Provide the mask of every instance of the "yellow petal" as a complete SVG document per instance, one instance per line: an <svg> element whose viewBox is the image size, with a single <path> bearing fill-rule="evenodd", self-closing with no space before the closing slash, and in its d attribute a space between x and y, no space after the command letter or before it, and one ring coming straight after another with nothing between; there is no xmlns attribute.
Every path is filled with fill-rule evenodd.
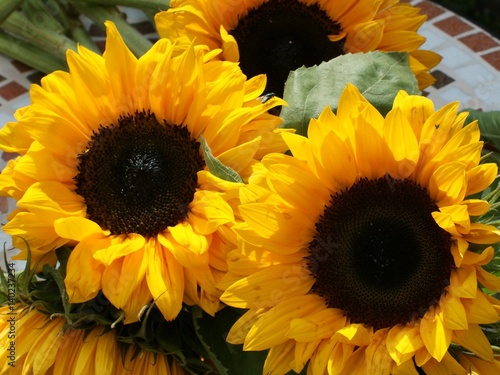
<svg viewBox="0 0 500 375"><path fill-rule="evenodd" d="M72 160L69 156L66 160L55 157L47 148L35 140L31 145L28 153L18 160L15 166L15 170L12 177L17 184L21 184L25 181L27 176L34 181L45 181L52 180L61 182L67 184L72 183L76 172L72 164ZM6 172L3 170L2 175Z"/></svg>
<svg viewBox="0 0 500 375"><path fill-rule="evenodd" d="M58 235L64 238L80 241L89 236L95 234L103 233L103 232L99 225L93 221L83 217L67 217L59 219L54 222L54 229Z"/></svg>
<svg viewBox="0 0 500 375"><path fill-rule="evenodd" d="M221 195L211 191L206 191L200 190L195 193L194 198L190 206L190 213L188 214L196 231L201 234L207 235L216 231L222 225L234 222L234 215L231 206L223 199Z"/></svg>
<svg viewBox="0 0 500 375"><path fill-rule="evenodd" d="M497 164L493 163L485 163L471 169L467 171L467 176L468 184L466 193L468 196L482 191L488 187L494 181L497 176L498 170Z"/></svg>
<svg viewBox="0 0 500 375"><path fill-rule="evenodd" d="M15 247L23 251L20 256L26 259L26 245L25 240L29 245L34 260L36 255L42 255L42 253L49 253L55 248L62 246L68 242L68 240L60 238L54 230L53 223L44 221L44 217L28 212L19 212L6 224L2 228L4 232L12 236L13 243ZM43 261L48 262L47 257Z"/></svg>
<svg viewBox="0 0 500 375"><path fill-rule="evenodd" d="M454 259L455 265L456 267L460 267L464 258L464 257L467 253L467 251L469 244L468 242L457 237L456 241L452 241L451 251Z"/></svg>
<svg viewBox="0 0 500 375"><path fill-rule="evenodd" d="M500 361L497 360L493 361L485 361L472 355L464 354L460 355L458 359L460 363L465 369L469 369L469 375L477 375L496 374L500 373Z"/></svg>
<svg viewBox="0 0 500 375"><path fill-rule="evenodd" d="M477 267L478 279L481 284L485 287L492 291L500 291L500 277L494 275L488 272L481 267Z"/></svg>
<svg viewBox="0 0 500 375"><path fill-rule="evenodd" d="M133 292L144 279L147 267L147 260L144 248L142 248L124 257L115 260L109 265L105 269L102 276L102 289L104 294L113 305L118 308L122 308L128 301Z"/></svg>
<svg viewBox="0 0 500 375"><path fill-rule="evenodd" d="M292 368L296 373L300 373L308 362L322 340L318 339L310 342L303 343L301 342L295 342L295 359L292 363Z"/></svg>
<svg viewBox="0 0 500 375"><path fill-rule="evenodd" d="M62 217L73 216L77 216L81 217L85 216L85 208L83 198L61 183L54 181L42 181L34 184L26 191L22 199L18 201L18 206L38 215L45 217L47 221L54 221Z"/></svg>
<svg viewBox="0 0 500 375"><path fill-rule="evenodd" d="M207 265L209 260L209 255L207 251L208 247L207 239L203 237L205 241L201 240L201 245L204 246L205 251L199 254L191 250L192 246L188 245L188 247L180 244L175 240L171 234L166 235L162 234L158 234L158 240L165 249L168 249L175 258L182 266L187 267L202 267ZM195 249L195 251L201 251L201 249L199 250Z"/></svg>
<svg viewBox="0 0 500 375"><path fill-rule="evenodd" d="M387 114L384 126L384 138L393 154L394 159L397 164L397 176L404 178L406 178L412 174L419 157L419 148L416 136L410 124L407 119L399 108L395 108Z"/></svg>
<svg viewBox="0 0 500 375"><path fill-rule="evenodd" d="M268 182L271 188L293 207L304 213L309 212L313 215L317 215L322 212L324 205L330 200L330 191L319 181L315 175L302 168L298 168L289 164L273 164L268 167L271 172L268 179ZM315 199L311 200L312 195Z"/></svg>
<svg viewBox="0 0 500 375"><path fill-rule="evenodd" d="M122 308L125 313L126 313L125 317L124 324L130 324L139 321L141 317L144 312L143 307L150 305L153 298L149 289L147 281L144 277L137 287L130 295L129 299L124 304Z"/></svg>
<svg viewBox="0 0 500 375"><path fill-rule="evenodd" d="M394 366L392 370L392 375L418 375L418 373L413 362L409 360L405 362L398 366Z"/></svg>
<svg viewBox="0 0 500 375"><path fill-rule="evenodd" d="M312 313L326 308L323 298L316 295L310 294L309 295L292 297L283 301L271 309L260 317L250 330L246 338L244 346L244 350L263 350L287 341L285 334L289 329L290 323L293 319L305 317Z"/></svg>
<svg viewBox="0 0 500 375"><path fill-rule="evenodd" d="M413 129L415 136L419 141L422 128L425 122L434 112L434 105L431 100L422 96L410 95L403 91L400 91L394 101L394 107L399 107L404 113Z"/></svg>
<svg viewBox="0 0 500 375"><path fill-rule="evenodd" d="M332 364L339 364L344 362L340 360L343 358L342 351L340 353L334 350L334 347L339 346L341 347L348 346L331 339L327 340L323 340L319 345L316 351L312 356L310 362L308 366L308 371L314 374L324 374L326 370L329 360L331 356L333 357ZM350 347L354 347L353 345Z"/></svg>
<svg viewBox="0 0 500 375"><path fill-rule="evenodd" d="M250 78L245 82L245 96L243 100L246 102L250 101L255 100L264 92L267 82L267 77L264 73ZM239 60L234 60L237 61Z"/></svg>
<svg viewBox="0 0 500 375"><path fill-rule="evenodd" d="M100 370L98 371L104 375L113 374L116 365L117 367L116 359L119 354L118 349L116 343L117 337L111 332L103 334L97 338L97 345L95 355L95 368Z"/></svg>
<svg viewBox="0 0 500 375"><path fill-rule="evenodd" d="M468 199L463 201L463 203L467 206L469 213L470 216L480 216L486 213L487 213L490 208L490 206L488 202L482 200L476 199Z"/></svg>
<svg viewBox="0 0 500 375"><path fill-rule="evenodd" d="M469 251L465 252L463 260L463 264L468 265L473 265L482 266L487 264L493 259L494 255L494 251L493 247L489 246L488 248L484 249L481 253L477 253L472 251Z"/></svg>
<svg viewBox="0 0 500 375"><path fill-rule="evenodd" d="M365 52L376 50L383 37L384 26L382 21L369 21L371 22L360 23L353 27L346 40L345 47L347 51L352 53Z"/></svg>
<svg viewBox="0 0 500 375"><path fill-rule="evenodd" d="M342 373L347 363L353 356L356 346L354 345L347 344L333 340L328 340L326 346L320 347L322 350L319 357L314 359L317 359L317 364L322 366L323 358L321 358L328 354L327 362L328 370L329 373L338 374ZM330 350L331 345L330 341L333 341L334 345ZM328 350L325 354L324 352Z"/></svg>
<svg viewBox="0 0 500 375"><path fill-rule="evenodd" d="M475 244L491 244L495 243L500 242L500 230L494 226L478 223L471 223L470 232L463 238L468 241Z"/></svg>
<svg viewBox="0 0 500 375"><path fill-rule="evenodd" d="M364 325L360 324L349 324L349 325L337 331L334 336L336 338L340 341L347 344L351 344L359 346L367 346L371 341L373 334L372 328L368 329Z"/></svg>
<svg viewBox="0 0 500 375"><path fill-rule="evenodd" d="M105 21L107 38L106 39L106 49L103 55L105 59L105 63L109 76L110 84L114 97L118 100L113 104L119 109L119 113L125 114L134 113L135 110L131 96L136 90L133 78L137 63L137 59L128 48L124 42L115 25L110 21Z"/></svg>
<svg viewBox="0 0 500 375"><path fill-rule="evenodd" d="M94 259L93 254L100 249L109 245L110 242L108 238L104 238L99 234L92 235L82 240L73 250L69 258L67 266L67 272L65 280L66 289L70 302L75 303L85 302L95 297L101 288L101 279L104 266L99 262Z"/></svg>
<svg viewBox="0 0 500 375"><path fill-rule="evenodd" d="M245 221L257 234L266 239L270 239L277 242L288 243L292 242L298 245L308 243L312 240L313 234L313 228L304 224L304 217L301 216L300 219L291 213L279 209L275 206L264 204L257 203L253 204L247 204L240 207L240 212ZM292 246L289 253L297 251Z"/></svg>
<svg viewBox="0 0 500 375"><path fill-rule="evenodd" d="M318 175L325 185L334 191L339 185L341 189L349 187L355 182L357 175L357 168L354 153L350 145L346 141L341 139L337 134L329 129L319 130L335 123L324 124L319 121L311 120L309 127L309 131L310 137L314 136L321 139L313 142L313 150L316 158L321 167L316 168ZM338 121L336 116L334 120Z"/></svg>
<svg viewBox="0 0 500 375"><path fill-rule="evenodd" d="M275 265L266 268L236 282L227 289L220 298L225 303L231 306L239 308L269 308L278 304L292 297L305 295L310 289L314 283L314 279L310 276L308 271L299 265Z"/></svg>
<svg viewBox="0 0 500 375"><path fill-rule="evenodd" d="M461 375L468 375L465 369L447 352L441 361L436 359L432 358L421 366L427 375L442 375L446 374Z"/></svg>
<svg viewBox="0 0 500 375"><path fill-rule="evenodd" d="M419 48L425 41L424 37L412 31L402 30L383 32L383 37L378 47L381 50L396 50L394 51L413 50Z"/></svg>
<svg viewBox="0 0 500 375"><path fill-rule="evenodd" d="M347 357L342 370L346 374L359 375L369 374L367 362L365 359L366 353L366 347L362 347L354 351ZM328 364L328 371L333 374L334 366L333 361L330 360Z"/></svg>
<svg viewBox="0 0 500 375"><path fill-rule="evenodd" d="M72 371L76 375L83 375L91 373L95 373L96 370L95 365L95 361L97 341L97 334L96 330L92 330L85 338L76 359L75 365Z"/></svg>
<svg viewBox="0 0 500 375"><path fill-rule="evenodd" d="M264 309L249 309L237 320L231 328L226 338L226 342L233 344L243 344L246 337L248 333L257 320L268 310Z"/></svg>
<svg viewBox="0 0 500 375"><path fill-rule="evenodd" d="M310 315L304 318L298 318L291 321L289 330L287 334L287 337L294 339L299 342L306 342L313 341L316 339L324 339L330 337L339 329L343 328L346 323L346 318L341 310L329 308Z"/></svg>
<svg viewBox="0 0 500 375"><path fill-rule="evenodd" d="M6 152L19 153L25 154L28 150L33 140L30 134L17 122L6 122L0 130L0 142L2 145L2 150Z"/></svg>
<svg viewBox="0 0 500 375"><path fill-rule="evenodd" d="M487 324L495 323L500 321L500 316L486 296L482 291L478 291L476 297L472 299L466 298L462 299L462 304L464 305L467 316L468 323Z"/></svg>
<svg viewBox="0 0 500 375"><path fill-rule="evenodd" d="M287 133L282 133L283 139L286 143L292 154L295 159L300 160L306 163L311 170L314 171L314 159L312 153L312 146L310 141L308 138L301 136L297 134Z"/></svg>
<svg viewBox="0 0 500 375"><path fill-rule="evenodd" d="M423 342L430 355L438 361L441 361L447 352L451 341L452 331L444 325L444 318L442 312L431 313L427 312L421 320L420 325L420 331Z"/></svg>
<svg viewBox="0 0 500 375"><path fill-rule="evenodd" d="M194 232L190 224L186 222L181 222L175 226L168 228L170 233L175 241L180 245L184 247L191 252L196 255L200 255L206 253L208 249L209 245L207 238L203 235L198 234Z"/></svg>
<svg viewBox="0 0 500 375"><path fill-rule="evenodd" d="M183 267L178 263L170 252L158 243L150 243L147 247L148 259L148 268L146 274L147 282L156 304L166 319L171 320L175 319L182 307L183 296L184 292L184 276Z"/></svg>
<svg viewBox="0 0 500 375"><path fill-rule="evenodd" d="M361 175L370 179L374 179L382 177L389 171L393 171L397 169L389 148L382 136L372 123L366 122L357 125L355 129L355 148L357 165Z"/></svg>
<svg viewBox="0 0 500 375"><path fill-rule="evenodd" d="M390 356L386 347L386 337L388 329L381 329L374 332L373 338L371 342L367 347L365 352L366 370L367 373L375 375L390 375L392 371L392 367L394 362Z"/></svg>
<svg viewBox="0 0 500 375"><path fill-rule="evenodd" d="M263 374L287 374L292 369L291 365L294 361L295 358L294 353L295 344L292 339L285 342L272 347L269 351L264 364L263 370Z"/></svg>
<svg viewBox="0 0 500 375"><path fill-rule="evenodd" d="M109 237L112 243L106 248L95 251L94 255L94 259L107 266L111 264L114 260L128 255L143 248L145 244L145 240L143 236L136 234L127 234L127 236L113 236Z"/></svg>
<svg viewBox="0 0 500 375"><path fill-rule="evenodd" d="M46 321L44 324L44 329L47 334L39 334L36 340L33 344L29 353L26 359L26 363L30 363L32 354L33 354L33 372L43 374L50 368L57 359L59 350L63 344L59 337L62 333L62 322L50 322Z"/></svg>
<svg viewBox="0 0 500 375"><path fill-rule="evenodd" d="M460 162L452 162L439 166L432 175L429 184L429 193L432 199L436 202L439 207L444 206L450 206L464 199L467 186L466 179L466 174L464 168L464 163Z"/></svg>
<svg viewBox="0 0 500 375"><path fill-rule="evenodd" d="M464 307L459 298L449 295L442 303L443 308L444 324L447 328L455 330L466 330L468 327L468 322L466 312Z"/></svg>
<svg viewBox="0 0 500 375"><path fill-rule="evenodd" d="M493 361L493 351L490 343L485 335L479 325L475 324L471 324L467 330L458 330L454 331L452 339L453 342L471 351L476 355L485 360L489 361Z"/></svg>
<svg viewBox="0 0 500 375"><path fill-rule="evenodd" d="M474 267L468 266L464 266L454 270L452 270L450 278L450 284L451 292L454 296L464 298L475 298L477 294L477 286L476 271Z"/></svg>
<svg viewBox="0 0 500 375"><path fill-rule="evenodd" d="M391 357L396 363L399 366L413 357L416 351L424 346L418 327L414 325L413 326L405 325L397 325L392 327L388 333L386 340L387 349Z"/></svg>
<svg viewBox="0 0 500 375"><path fill-rule="evenodd" d="M470 229L470 220L468 211L466 205L452 205L454 206L439 207L440 212L432 212L432 215L438 225L445 230L456 237L460 237L464 234L468 233Z"/></svg>
<svg viewBox="0 0 500 375"><path fill-rule="evenodd" d="M222 25L221 25L220 29L220 33L222 41L223 54L225 61L235 61L235 62L239 61L239 51L237 43L234 37L228 33Z"/></svg>

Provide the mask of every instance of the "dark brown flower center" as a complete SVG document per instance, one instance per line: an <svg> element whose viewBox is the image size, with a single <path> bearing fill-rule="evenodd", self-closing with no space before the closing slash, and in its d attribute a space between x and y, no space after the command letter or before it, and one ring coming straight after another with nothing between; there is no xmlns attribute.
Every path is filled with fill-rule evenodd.
<svg viewBox="0 0 500 375"><path fill-rule="evenodd" d="M307 5L298 0L271 0L252 10L239 20L237 26L230 32L237 41L240 55L240 65L244 73L250 77L265 73L268 79L267 92L273 92L280 97L283 95L284 85L290 71L294 70L302 66L310 67L343 54L344 41L331 42L327 36L338 34L341 30L340 24L329 18L327 13L320 8L318 4Z"/></svg>
<svg viewBox="0 0 500 375"><path fill-rule="evenodd" d="M143 112L136 112L135 114L120 117L116 124L100 127L92 136L85 151L78 156L78 174L75 178L77 194L81 195L85 200L88 217L99 225L113 234L125 234L136 233L148 237L155 236L169 226L174 226L187 217L190 203L193 199L197 184L197 172L204 167L204 162L199 150L200 144L192 138L186 126L171 125L157 120L154 114Z"/></svg>
<svg viewBox="0 0 500 375"><path fill-rule="evenodd" d="M316 280L313 290L324 298L328 306L342 309L353 323L364 323L377 329L407 323L416 318L422 317L431 306L436 305L449 282L453 261L450 249L451 235L438 226L431 214L439 209L430 198L426 190L409 180L397 180L387 176L376 180L361 179L350 188L333 196L316 226L316 234L309 246L308 268Z"/></svg>

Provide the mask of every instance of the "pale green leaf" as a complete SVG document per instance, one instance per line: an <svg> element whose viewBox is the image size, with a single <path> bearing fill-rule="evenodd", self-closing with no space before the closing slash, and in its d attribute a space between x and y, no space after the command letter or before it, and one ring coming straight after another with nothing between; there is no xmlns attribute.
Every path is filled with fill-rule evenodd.
<svg viewBox="0 0 500 375"><path fill-rule="evenodd" d="M200 142L203 155L206 165L210 173L221 179L232 182L243 182L242 178L239 175L235 170L225 165L218 160L212 153L210 148L203 135L200 135Z"/></svg>
<svg viewBox="0 0 500 375"><path fill-rule="evenodd" d="M358 88L364 97L384 115L392 108L393 101L399 90L405 90L408 94L419 95L418 84L416 79L410 68L408 54L404 52L392 52L386 53L377 51L364 54L346 54L319 65L307 68L303 67L291 72L285 85L284 98L288 105L282 109L281 116L284 121L283 127L296 129L298 134L306 135L309 122L311 118L317 118L327 105L336 111L340 96L347 83L351 83Z"/></svg>

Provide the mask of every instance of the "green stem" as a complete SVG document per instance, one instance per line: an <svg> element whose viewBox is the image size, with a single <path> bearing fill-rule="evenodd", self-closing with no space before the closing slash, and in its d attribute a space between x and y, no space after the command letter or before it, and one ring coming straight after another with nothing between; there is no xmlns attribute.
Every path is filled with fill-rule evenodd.
<svg viewBox="0 0 500 375"><path fill-rule="evenodd" d="M157 11L152 9L142 9L142 11L150 22L153 24L155 23L154 18Z"/></svg>
<svg viewBox="0 0 500 375"><path fill-rule="evenodd" d="M2 1L0 5L0 24L13 12L22 4L24 0L2 0Z"/></svg>
<svg viewBox="0 0 500 375"><path fill-rule="evenodd" d="M46 52L35 47L30 44L7 34L0 30L0 53L11 58L19 61L43 73L47 74L57 70L67 70L67 66Z"/></svg>
<svg viewBox="0 0 500 375"><path fill-rule="evenodd" d="M82 3L72 3L78 11L88 17L97 25L104 28L104 22L108 20L113 21L128 47L137 57L141 56L151 48L153 44L129 24L125 19L123 14L117 9L113 7L104 7L96 5L89 6Z"/></svg>
<svg viewBox="0 0 500 375"><path fill-rule="evenodd" d="M44 3L38 0L24 0L22 7L24 14L30 22L39 27L45 30L50 30L57 33L64 33L64 28L53 16L45 6Z"/></svg>
<svg viewBox="0 0 500 375"><path fill-rule="evenodd" d="M63 28L66 36L70 30L70 26L69 17L66 11L66 6L64 0L44 0L45 6L53 16ZM40 0L33 0L38 1Z"/></svg>
<svg viewBox="0 0 500 375"><path fill-rule="evenodd" d="M32 45L51 54L62 62L65 62L66 56L66 51L69 49L76 50L77 45L74 41L62 35L36 26L23 16L20 12L15 11L2 23L1 28L8 33L14 35Z"/></svg>
<svg viewBox="0 0 500 375"><path fill-rule="evenodd" d="M102 53L99 49L94 41L81 24L77 24L77 20L75 20L75 24L71 28L71 37L74 41L91 50L96 53L100 54Z"/></svg>
<svg viewBox="0 0 500 375"><path fill-rule="evenodd" d="M170 6L170 0L69 0L72 2L77 3L96 4L104 6L122 6L141 9L150 8L161 10L167 10Z"/></svg>
<svg viewBox="0 0 500 375"><path fill-rule="evenodd" d="M101 53L95 42L84 27L80 19L80 14L75 11L72 7L68 5L66 0L46 0L45 2L46 6L58 21L63 25L66 35L76 42L97 53ZM40 0L32 0L36 2Z"/></svg>

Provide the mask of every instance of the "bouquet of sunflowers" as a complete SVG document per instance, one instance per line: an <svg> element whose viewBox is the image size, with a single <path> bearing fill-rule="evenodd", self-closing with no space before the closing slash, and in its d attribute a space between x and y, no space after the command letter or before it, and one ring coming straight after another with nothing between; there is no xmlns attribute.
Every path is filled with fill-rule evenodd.
<svg viewBox="0 0 500 375"><path fill-rule="evenodd" d="M485 152L480 128L495 125L496 115L459 112L457 102L438 109L420 92L435 81L429 71L441 61L437 53L419 49L425 39L417 33L425 18L415 6L395 0L177 0L117 1L121 5L142 7L154 22L160 38L152 42L131 31L112 1L56 0L41 3L27 0L5 5L0 42L14 37L16 24L29 23L30 6L37 3L52 12L53 26L42 37L66 42L53 51L24 37L17 40L19 56L48 74L30 90L31 105L16 111L15 119L0 130L0 149L18 154L0 174L0 195L16 199L17 206L3 226L18 252L13 258L26 261L24 270L16 270L7 249L0 311L0 374L235 374L382 375L500 374L500 288L498 152ZM81 27L63 27L83 14L106 26L105 50L103 54Z"/></svg>

